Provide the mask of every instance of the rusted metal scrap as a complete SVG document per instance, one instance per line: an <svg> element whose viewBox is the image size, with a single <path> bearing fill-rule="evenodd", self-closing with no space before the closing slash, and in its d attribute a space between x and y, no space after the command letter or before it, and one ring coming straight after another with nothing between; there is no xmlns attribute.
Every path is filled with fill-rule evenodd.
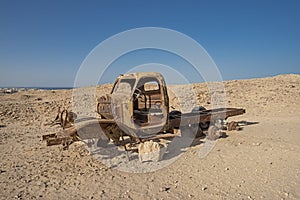
<svg viewBox="0 0 300 200"><path fill-rule="evenodd" d="M47 145L51 145L62 144L66 146L75 141L96 138L111 140L117 145L123 144L126 151L126 142L124 138L129 136L130 140L126 140L132 143L141 143L147 141L165 138L178 137L178 129L185 130L192 130L192 132L197 132L197 136L205 136L209 139L214 140L221 137L220 132L226 125L224 121L233 116L245 114L245 109L237 108L220 108L208 110L201 106L198 106L186 114L179 111L169 111L170 105L167 89L164 78L160 73L154 72L143 72L141 73L136 73L121 75L117 78L110 93L97 99L96 111L102 117L96 118L88 118L78 123L76 121L76 114L65 109L57 114L56 119L48 125L60 124L63 129L61 133L44 135L42 139L47 141ZM236 130L238 126L233 122L227 125L227 130Z"/></svg>
<svg viewBox="0 0 300 200"><path fill-rule="evenodd" d="M76 120L77 115L73 112L66 109L63 109L62 112L60 107L56 116L56 117L52 122L44 124L47 125L53 126L56 125L60 125L63 129L68 128L72 126L73 126L74 122L75 118Z"/></svg>

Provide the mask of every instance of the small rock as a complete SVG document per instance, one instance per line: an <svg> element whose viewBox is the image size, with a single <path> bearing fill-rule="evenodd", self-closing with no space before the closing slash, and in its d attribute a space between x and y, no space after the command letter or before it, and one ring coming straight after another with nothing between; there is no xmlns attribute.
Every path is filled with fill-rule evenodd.
<svg viewBox="0 0 300 200"><path fill-rule="evenodd" d="M165 186L161 188L160 189L161 193L162 192L170 190L170 187Z"/></svg>
<svg viewBox="0 0 300 200"><path fill-rule="evenodd" d="M285 192L285 194L284 192L285 196L289 196L289 193Z"/></svg>
<svg viewBox="0 0 300 200"><path fill-rule="evenodd" d="M18 199L24 199L22 198L23 194L23 191L20 191L17 196Z"/></svg>
<svg viewBox="0 0 300 200"><path fill-rule="evenodd" d="M203 191L207 190L207 187L206 186L202 187L201 191L202 190Z"/></svg>
<svg viewBox="0 0 300 200"><path fill-rule="evenodd" d="M151 140L140 144L139 145L138 147L139 159L142 162L150 161L153 161L157 162L160 158L162 154L161 149L158 142L154 142Z"/></svg>
<svg viewBox="0 0 300 200"><path fill-rule="evenodd" d="M261 142L257 142L259 143L254 143L251 145L256 146L260 146L261 144Z"/></svg>
<svg viewBox="0 0 300 200"><path fill-rule="evenodd" d="M228 171L230 169L227 167L226 166L225 171Z"/></svg>

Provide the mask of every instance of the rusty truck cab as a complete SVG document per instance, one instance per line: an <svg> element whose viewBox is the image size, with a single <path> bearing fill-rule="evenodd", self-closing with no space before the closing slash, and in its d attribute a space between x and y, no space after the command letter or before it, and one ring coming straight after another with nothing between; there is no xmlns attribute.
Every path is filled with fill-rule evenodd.
<svg viewBox="0 0 300 200"><path fill-rule="evenodd" d="M167 130L168 124L169 102L165 81L162 75L156 72L143 72L139 73L133 73L119 76L114 84L109 98L111 106L109 116L115 120L118 125L122 130L131 134L140 134L139 136L154 134ZM101 113L101 109L97 112Z"/></svg>

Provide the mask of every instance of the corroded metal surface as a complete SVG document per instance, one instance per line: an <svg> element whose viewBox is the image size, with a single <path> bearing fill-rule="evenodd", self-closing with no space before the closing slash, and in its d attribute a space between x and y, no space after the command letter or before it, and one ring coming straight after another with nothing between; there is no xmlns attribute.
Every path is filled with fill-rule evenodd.
<svg viewBox="0 0 300 200"><path fill-rule="evenodd" d="M240 115L245 113L245 109L233 108L220 108L208 110L200 106L188 113L182 113L179 111L173 111L169 114L169 99L164 78L160 73L154 72L143 72L141 73L136 73L121 75L117 78L111 92L97 99L96 109L101 118L76 119L76 114L65 109L61 112L59 112L56 118L51 125L56 124L60 124L64 129L62 133L58 134L50 134L43 136L43 140L47 140L47 145L63 144L68 145L74 141L81 140L91 139L95 138L112 140L117 145L121 143L126 147L124 136L129 136L129 143L137 143L164 138L176 137L179 129L183 129L190 130L200 135L206 134L208 138L214 140L221 136L218 131L223 127L225 119L233 116ZM234 130L236 123L229 123L228 130Z"/></svg>

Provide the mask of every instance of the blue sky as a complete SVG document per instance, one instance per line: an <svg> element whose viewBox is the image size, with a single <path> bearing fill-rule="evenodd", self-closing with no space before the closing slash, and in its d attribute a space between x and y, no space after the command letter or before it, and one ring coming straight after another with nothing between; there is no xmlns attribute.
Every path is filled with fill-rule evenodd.
<svg viewBox="0 0 300 200"><path fill-rule="evenodd" d="M78 69L91 50L104 40L120 32L139 27L162 27L172 29L184 33L195 40L204 47L217 65L224 80L270 76L287 73L300 73L300 1L294 0L281 1L273 0L250 1L246 0L232 1L143 1L137 0L117 1L30 1L1 0L0 5L0 86L18 86L63 87L72 86ZM121 59L117 62L118 66L108 74L103 82L110 82L114 80L116 75L133 65L141 64L149 62L160 62L167 65L169 60L177 60L156 51L144 51ZM202 80L192 79L191 82L197 82ZM185 67L177 65L177 69Z"/></svg>

